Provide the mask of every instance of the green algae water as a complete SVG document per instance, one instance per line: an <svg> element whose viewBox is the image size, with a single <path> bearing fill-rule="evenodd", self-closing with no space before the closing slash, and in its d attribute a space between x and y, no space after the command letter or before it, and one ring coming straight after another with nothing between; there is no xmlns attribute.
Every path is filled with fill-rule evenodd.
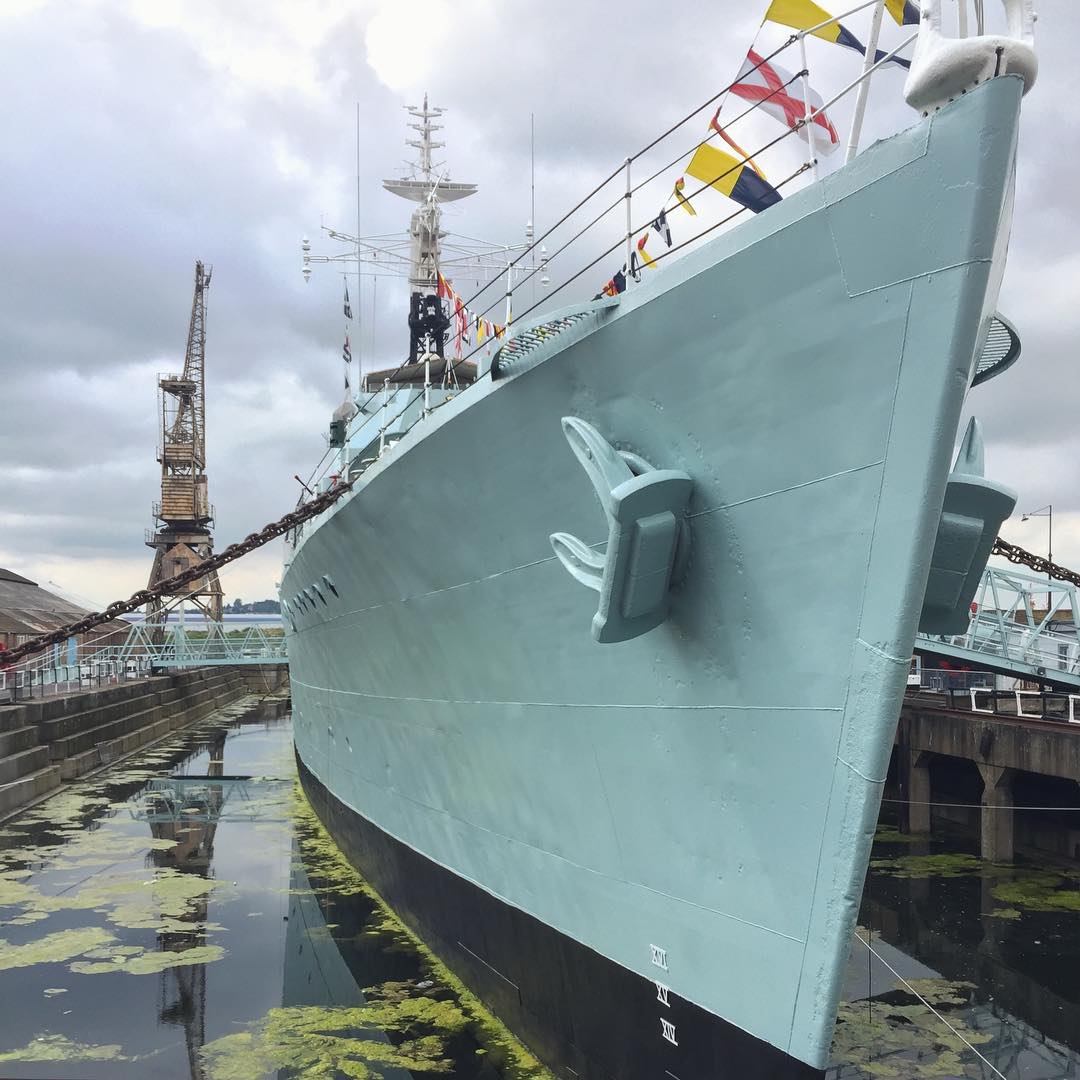
<svg viewBox="0 0 1080 1080"><path fill-rule="evenodd" d="M453 1077L463 1080L539 1080L550 1075L395 918L343 857L311 812L296 781L290 720L283 701L251 702L230 708L97 776L75 785L0 825L0 1077L69 1078L157 1077L220 1080ZM996 1075L966 1042L1011 1080L1080 1077L1080 952L1080 872L1047 866L988 867L959 842L919 841L883 826L878 835L837 1027L830 1080L992 1077Z"/></svg>
<svg viewBox="0 0 1080 1080"><path fill-rule="evenodd" d="M538 1080L549 1075L383 906L334 846L306 804L296 779L289 718L279 706L234 707L87 782L78 783L0 827L0 1077L170 1077L214 1080L305 1077L395 1079L431 1074L486 1080Z"/></svg>
<svg viewBox="0 0 1080 1080"><path fill-rule="evenodd" d="M829 1080L995 1080L1071 1080L1080 1074L1080 867L1018 858L1013 865L988 864L978 856L976 842L957 836L928 838L902 834L887 824L877 830L835 1035Z"/></svg>

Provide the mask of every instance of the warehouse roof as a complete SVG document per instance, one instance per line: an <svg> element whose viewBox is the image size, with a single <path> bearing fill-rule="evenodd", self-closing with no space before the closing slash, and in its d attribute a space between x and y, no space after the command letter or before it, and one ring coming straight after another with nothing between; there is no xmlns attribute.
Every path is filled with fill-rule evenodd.
<svg viewBox="0 0 1080 1080"><path fill-rule="evenodd" d="M88 610L42 588L34 581L0 567L0 634L35 635L48 632L80 619L89 614ZM126 627L125 623L114 621L98 629L103 632Z"/></svg>

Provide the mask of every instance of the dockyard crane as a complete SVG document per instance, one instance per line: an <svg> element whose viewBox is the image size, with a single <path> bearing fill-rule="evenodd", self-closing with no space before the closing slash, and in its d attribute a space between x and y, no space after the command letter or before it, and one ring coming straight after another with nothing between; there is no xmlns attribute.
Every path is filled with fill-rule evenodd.
<svg viewBox="0 0 1080 1080"><path fill-rule="evenodd" d="M198 260L195 267L194 292L182 375L166 374L159 378L159 415L160 425L157 460L161 465L161 499L153 505L155 528L147 531L146 544L156 551L147 589L153 590L166 580L188 571L212 556L214 511L208 500L205 443L205 377L206 295L213 271ZM216 569L173 592L161 593L147 605L147 624L156 625L162 621L166 596L182 596L184 601L190 601L210 619L219 623L222 610L222 592Z"/></svg>

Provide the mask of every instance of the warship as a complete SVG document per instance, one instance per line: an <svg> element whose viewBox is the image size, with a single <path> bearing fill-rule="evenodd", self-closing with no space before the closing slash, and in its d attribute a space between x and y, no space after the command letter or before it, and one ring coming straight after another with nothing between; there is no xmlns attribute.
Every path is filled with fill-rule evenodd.
<svg viewBox="0 0 1080 1080"><path fill-rule="evenodd" d="M1009 34L944 38L937 0L927 0L904 93L919 122L618 292L515 322L484 356L455 363L443 354L447 315L440 301L439 200L471 193L431 174L386 184L412 200L410 353L399 367L372 374L333 417L331 483L350 491L291 537L280 591L290 654L296 754L306 795L340 847L390 905L557 1075L622 1080L819 1077L824 1071L916 629L942 634L967 625L968 604L1014 494L985 476L981 430L973 420L954 452L967 391L1014 361L1020 340L995 312L1010 230L1020 99L1036 78L1030 2L1008 0ZM419 143L432 146L425 102Z"/></svg>

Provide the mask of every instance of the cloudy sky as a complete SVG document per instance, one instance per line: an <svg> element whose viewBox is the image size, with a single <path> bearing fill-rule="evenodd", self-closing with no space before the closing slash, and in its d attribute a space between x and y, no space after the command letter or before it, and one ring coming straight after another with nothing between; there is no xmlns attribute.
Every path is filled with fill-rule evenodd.
<svg viewBox="0 0 1080 1080"><path fill-rule="evenodd" d="M151 561L142 537L158 494L156 376L182 367L195 258L213 264L207 351L209 479L219 548L283 514L298 496L294 473L307 474L323 452L326 422L340 395L341 276L320 265L306 287L300 273L300 238L307 233L320 254L341 249L320 234L320 223L353 233L357 230L356 109L360 116L360 229L365 235L404 231L410 207L382 190L379 180L402 173L405 105L424 95L448 109L445 134L451 179L476 182L481 192L446 213L450 230L500 243L520 243L530 211L530 113L535 117L536 220L541 231L624 158L723 88L757 31L761 7L734 3L667 5L628 0L618 5L510 0L229 0L0 0L0 80L6 109L0 164L5 273L0 316L0 564L99 605L143 587ZM971 404L985 424L991 473L1020 491L1021 510L1054 503L1055 557L1080 568L1076 351L1080 273L1075 163L1080 153L1070 82L1080 16L1059 0L1041 13L1039 84L1026 101L1013 247L1000 306L1022 330L1025 356L1008 375L972 393ZM366 369L400 362L406 333L402 284L365 278L353 303L363 320L353 342ZM273 544L225 571L226 598L273 596L282 552ZM874 136L910 122L899 73L886 72L873 84L868 131ZM814 41L809 62L816 86L827 96L858 74L857 56ZM555 285L603 249L602 230L551 267ZM708 112L642 163L658 169L697 138ZM1036 550L1045 550L1046 522L1014 521L1003 535ZM762 163L775 181L805 157L791 138ZM755 117L731 131L750 150L778 132L769 120ZM573 288L591 295L615 267L600 266ZM678 166L641 197L661 203ZM786 34L768 27L758 44L773 48ZM847 102L836 107L837 127L846 132ZM890 47L904 36L885 20ZM721 215L716 195L702 215Z"/></svg>

